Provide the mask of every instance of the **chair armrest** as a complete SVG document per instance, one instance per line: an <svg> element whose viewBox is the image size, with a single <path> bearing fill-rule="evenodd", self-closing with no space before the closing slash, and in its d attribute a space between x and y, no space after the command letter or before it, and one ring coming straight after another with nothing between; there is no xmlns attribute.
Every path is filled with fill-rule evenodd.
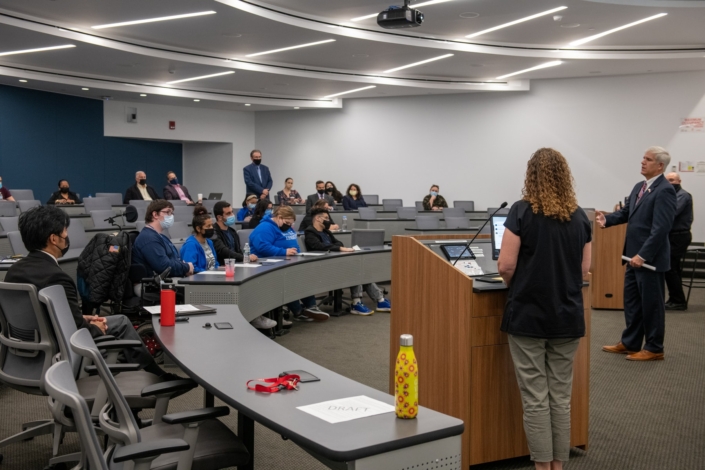
<svg viewBox="0 0 705 470"><path fill-rule="evenodd" d="M184 424L198 422L223 416L227 416L230 412L230 408L226 406L222 406L218 407L213 407L174 413L162 416L162 421L168 424Z"/></svg>
<svg viewBox="0 0 705 470"><path fill-rule="evenodd" d="M96 346L100 349L111 350L132 348L138 347L143 345L142 341L136 340L115 340L113 341L105 341Z"/></svg>
<svg viewBox="0 0 705 470"><path fill-rule="evenodd" d="M105 335L101 336L93 338L96 345L102 343L102 342L111 341L115 340L115 337L111 335Z"/></svg>
<svg viewBox="0 0 705 470"><path fill-rule="evenodd" d="M155 396L168 394L185 392L189 391L197 387L197 385L192 379L184 379L180 380L172 380L151 385L144 388L141 392L141 396L144 397Z"/></svg>
<svg viewBox="0 0 705 470"><path fill-rule="evenodd" d="M116 463L132 460L142 459L152 457L157 457L162 454L185 451L191 447L182 439L165 439L163 440L142 442L125 446L117 449L113 455L113 461Z"/></svg>
<svg viewBox="0 0 705 470"><path fill-rule="evenodd" d="M115 375L121 372L125 372L136 371L140 370L142 366L139 364L106 364L109 369L113 375ZM97 375L97 366L93 365L88 366L84 367L84 371L91 375Z"/></svg>

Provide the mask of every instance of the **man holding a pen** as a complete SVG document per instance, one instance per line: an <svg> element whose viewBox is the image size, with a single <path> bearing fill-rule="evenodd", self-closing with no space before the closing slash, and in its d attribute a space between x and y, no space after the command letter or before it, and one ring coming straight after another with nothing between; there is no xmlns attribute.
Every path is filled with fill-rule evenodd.
<svg viewBox="0 0 705 470"><path fill-rule="evenodd" d="M664 360L665 312L665 273L670 267L670 248L668 236L672 226L676 209L676 194L672 185L662 176L670 161L670 154L663 147L650 147L644 154L641 164L641 173L645 180L635 185L624 207L620 210L608 215L597 211L596 220L602 228L628 223L623 255L627 259L623 263L627 264L624 289L624 307L626 326L618 344L603 347L603 351L619 354L627 354L627 360L640 361Z"/></svg>

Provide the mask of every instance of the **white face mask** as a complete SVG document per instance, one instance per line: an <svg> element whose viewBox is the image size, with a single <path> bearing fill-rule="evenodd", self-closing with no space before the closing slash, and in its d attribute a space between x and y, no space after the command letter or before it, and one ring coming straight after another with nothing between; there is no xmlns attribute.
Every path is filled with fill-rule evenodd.
<svg viewBox="0 0 705 470"><path fill-rule="evenodd" d="M171 227L173 226L174 220L174 216L172 215L165 215L163 220L160 220L160 225L163 230L167 230Z"/></svg>
<svg viewBox="0 0 705 470"><path fill-rule="evenodd" d="M436 191L431 191L430 194L432 196L438 196L438 192Z"/></svg>

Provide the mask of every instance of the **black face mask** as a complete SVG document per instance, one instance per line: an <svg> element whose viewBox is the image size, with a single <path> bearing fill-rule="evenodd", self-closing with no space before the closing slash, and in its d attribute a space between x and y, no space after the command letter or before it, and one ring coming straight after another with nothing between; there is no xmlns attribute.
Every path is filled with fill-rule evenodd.
<svg viewBox="0 0 705 470"><path fill-rule="evenodd" d="M70 247L70 242L68 234L67 237L64 238L59 236L59 237L64 239L66 244L65 248L61 249L61 253L62 257L65 256L68 251Z"/></svg>
<svg viewBox="0 0 705 470"><path fill-rule="evenodd" d="M178 181L178 177L177 179L176 177L172 179L168 182L173 185L177 185L179 184Z"/></svg>
<svg viewBox="0 0 705 470"><path fill-rule="evenodd" d="M292 225L285 223L280 227L280 229L282 232L286 232L290 230Z"/></svg>
<svg viewBox="0 0 705 470"><path fill-rule="evenodd" d="M260 165L261 163L261 159L254 159L253 162L256 165Z"/></svg>
<svg viewBox="0 0 705 470"><path fill-rule="evenodd" d="M317 190L317 191L319 195L323 195L325 194L325 190Z"/></svg>
<svg viewBox="0 0 705 470"><path fill-rule="evenodd" d="M62 187L61 189L60 187L60 192L63 194L67 194L69 191L69 187Z"/></svg>
<svg viewBox="0 0 705 470"><path fill-rule="evenodd" d="M324 219L323 224L325 230L329 230L331 226L331 221L329 220L325 220Z"/></svg>
<svg viewBox="0 0 705 470"><path fill-rule="evenodd" d="M673 184L673 187L676 192L680 190L681 188L681 184Z"/></svg>
<svg viewBox="0 0 705 470"><path fill-rule="evenodd" d="M333 193L333 188L327 188L326 191L328 193Z"/></svg>
<svg viewBox="0 0 705 470"><path fill-rule="evenodd" d="M215 231L214 228L209 228L211 229L206 229L203 234L203 236L207 239L211 239L213 236Z"/></svg>
<svg viewBox="0 0 705 470"><path fill-rule="evenodd" d="M144 179L140 179L139 182L140 185L146 185L147 181L147 180L143 178Z"/></svg>

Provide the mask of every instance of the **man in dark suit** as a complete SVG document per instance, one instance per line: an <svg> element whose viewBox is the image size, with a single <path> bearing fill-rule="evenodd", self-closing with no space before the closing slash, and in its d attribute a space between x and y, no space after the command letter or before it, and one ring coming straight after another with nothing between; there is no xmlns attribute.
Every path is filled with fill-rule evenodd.
<svg viewBox="0 0 705 470"><path fill-rule="evenodd" d="M332 210L336 204L334 198L325 192L325 182L320 180L316 182L316 193L307 196L306 203L306 212L308 215L311 211L312 207L317 201L321 200L325 200L328 204Z"/></svg>
<svg viewBox="0 0 705 470"><path fill-rule="evenodd" d="M271 174L268 167L261 164L262 156L262 152L256 149L251 151L250 155L252 163L243 168L243 172L246 189L246 194L256 194L261 199L269 198L269 193L273 185Z"/></svg>
<svg viewBox="0 0 705 470"><path fill-rule="evenodd" d="M676 212L672 228L669 234L670 250L670 268L665 275L666 284L669 294L669 299L665 306L666 310L687 310L687 305L682 283L681 272L681 260L692 240L691 228L693 220L693 205L692 196L681 187L681 180L678 173L673 172L666 175L666 179L672 184L676 192L677 200Z"/></svg>
<svg viewBox="0 0 705 470"><path fill-rule="evenodd" d="M664 288L665 273L670 268L670 248L667 236L671 230L676 209L676 196L674 188L662 175L670 161L670 154L661 147L651 147L645 152L641 165L641 173L646 180L635 185L625 206L620 210L606 216L598 211L595 219L602 228L628 223L623 255L630 258L625 274L624 303L626 327L618 344L602 347L605 352L627 354L627 360L639 361L662 360L664 356L665 315ZM645 264L653 266L655 270L644 268Z"/></svg>
<svg viewBox="0 0 705 470"><path fill-rule="evenodd" d="M113 315L105 318L93 315L83 315L79 305L76 285L70 276L59 267L58 260L68 251L70 244L67 230L70 220L66 212L54 206L39 206L22 213L19 219L19 229L25 247L29 250L29 254L11 266L6 275L5 282L29 284L35 285L38 290L54 285L63 285L77 328L88 328L92 336L97 337L107 334L119 339L142 341L130 321L123 315ZM164 377L166 373L156 364L146 347L142 347L126 349L124 353L128 362L142 365L145 371Z"/></svg>
<svg viewBox="0 0 705 470"><path fill-rule="evenodd" d="M126 190L123 203L128 205L130 200L145 200L150 201L159 199L155 189L151 186L147 185L147 176L145 172L141 171L136 171L135 178L136 182Z"/></svg>
<svg viewBox="0 0 705 470"><path fill-rule="evenodd" d="M179 183L177 176L172 170L167 173L167 178L168 184L164 187L163 192L164 199L169 200L184 200L189 205L194 205L193 199L190 195L187 188Z"/></svg>

